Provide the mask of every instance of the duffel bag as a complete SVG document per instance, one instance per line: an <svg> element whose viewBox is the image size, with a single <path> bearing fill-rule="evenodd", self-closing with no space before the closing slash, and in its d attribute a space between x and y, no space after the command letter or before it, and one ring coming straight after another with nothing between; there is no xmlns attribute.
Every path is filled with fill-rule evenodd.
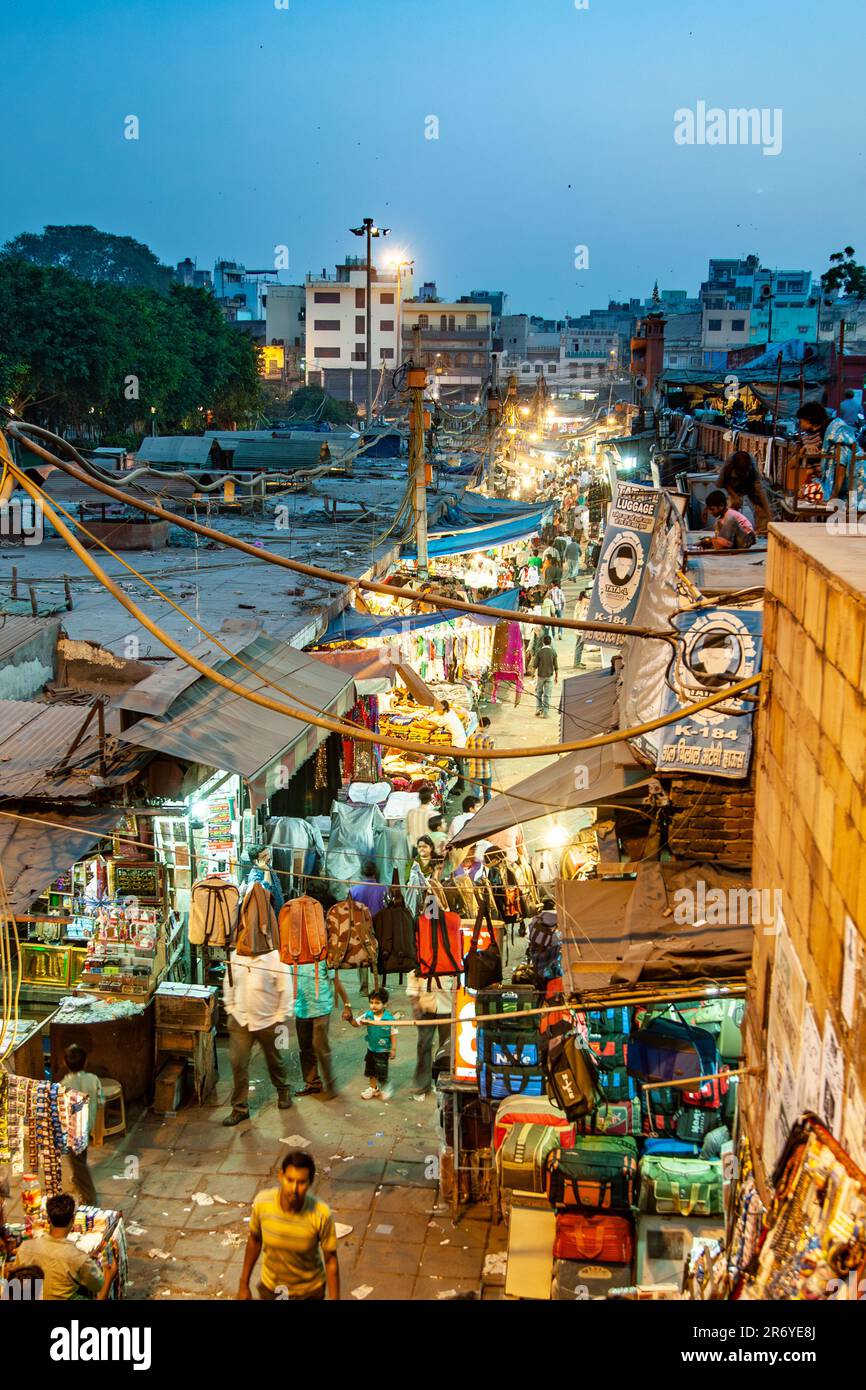
<svg viewBox="0 0 866 1390"><path fill-rule="evenodd" d="M720 1108L713 1110L690 1106L683 1106L677 1116L676 1134L679 1139L687 1142L701 1144L708 1133L722 1124L722 1113Z"/></svg>
<svg viewBox="0 0 866 1390"><path fill-rule="evenodd" d="M478 1071L479 1095L486 1100L499 1100L506 1096L521 1095L540 1097L545 1094L545 1078L541 1069L505 1067L482 1064Z"/></svg>
<svg viewBox="0 0 866 1390"><path fill-rule="evenodd" d="M604 1035L591 1031L589 1035L589 1044L592 1050L607 1067L618 1069L625 1069L627 1060L627 1035L615 1034L608 1034Z"/></svg>
<svg viewBox="0 0 866 1390"><path fill-rule="evenodd" d="M729 1082L726 1070L722 1070L701 1083L698 1090L687 1090L683 1087L682 1098L685 1105L700 1107L716 1110L721 1108L728 1090Z"/></svg>
<svg viewBox="0 0 866 1390"><path fill-rule="evenodd" d="M544 1124L557 1134L560 1147L566 1149L573 1147L575 1140L575 1124L569 1121L561 1109L555 1108L547 1097L509 1097L501 1100L496 1108L494 1124L494 1149L499 1149L513 1125L523 1124Z"/></svg>
<svg viewBox="0 0 866 1390"><path fill-rule="evenodd" d="M630 1035L628 1046L628 1070L634 1076L644 1081L667 1082L716 1073L719 1067L719 1058L715 1040L709 1032L691 1025L681 1018L651 1017L645 1025Z"/></svg>
<svg viewBox="0 0 866 1390"><path fill-rule="evenodd" d="M612 1103L619 1103L635 1099L638 1093L635 1081L623 1065L609 1065L604 1058L597 1058L599 1077L599 1084L605 1098Z"/></svg>
<svg viewBox="0 0 866 1390"><path fill-rule="evenodd" d="M546 1064L547 1092L551 1099L563 1109L569 1119L579 1119L594 1110L601 1098L598 1075L593 1054L582 1045L582 1040L573 1035L553 1038L547 1051Z"/></svg>
<svg viewBox="0 0 866 1390"><path fill-rule="evenodd" d="M533 985L506 985L502 984L478 991L475 1001L475 1016L496 1015L496 1028L501 1035L534 1034L538 1031L541 1015L537 1014L511 1018L510 1015L538 1007L538 993Z"/></svg>
<svg viewBox="0 0 866 1390"><path fill-rule="evenodd" d="M615 1264L631 1264L634 1248L634 1234L631 1220L626 1217L611 1215L589 1216L579 1212L561 1211L556 1214L556 1231L554 1249L554 1259L589 1260Z"/></svg>
<svg viewBox="0 0 866 1390"><path fill-rule="evenodd" d="M639 1104L636 1100L617 1103L602 1102L591 1115L578 1122L581 1132L585 1134L619 1136L640 1136L643 1132L643 1118Z"/></svg>
<svg viewBox="0 0 866 1390"><path fill-rule="evenodd" d="M674 1137L651 1137L644 1140L643 1157L650 1156L685 1157L698 1157L700 1153L700 1146L695 1143L686 1142Z"/></svg>
<svg viewBox="0 0 866 1390"><path fill-rule="evenodd" d="M498 1066L539 1068L541 1064L541 1045L539 1039L530 1037L502 1036L496 1024L478 1025L477 1032L477 1056L480 1063L488 1063Z"/></svg>
<svg viewBox="0 0 866 1390"><path fill-rule="evenodd" d="M559 1149L549 1161L547 1192L549 1201L557 1208L568 1208L592 1212L603 1211L630 1211L635 1201L638 1164L634 1140L599 1138L579 1141L580 1146L568 1151ZM626 1150L618 1146L630 1143L632 1148Z"/></svg>
<svg viewBox="0 0 866 1390"><path fill-rule="evenodd" d="M704 1216L721 1214L723 1207L723 1190L721 1161L659 1157L653 1155L644 1158L641 1164L639 1207L641 1211L669 1214Z"/></svg>
<svg viewBox="0 0 866 1390"><path fill-rule="evenodd" d="M615 1035L628 1035L631 1030L631 1009L627 1006L615 1006L604 1009L596 1009L586 1011L587 1026L590 1034L598 1034L602 1036Z"/></svg>
<svg viewBox="0 0 866 1390"><path fill-rule="evenodd" d="M549 1157L559 1149L557 1131L550 1126L530 1123L512 1126L498 1154L499 1187L526 1192L543 1193L546 1189L546 1172Z"/></svg>

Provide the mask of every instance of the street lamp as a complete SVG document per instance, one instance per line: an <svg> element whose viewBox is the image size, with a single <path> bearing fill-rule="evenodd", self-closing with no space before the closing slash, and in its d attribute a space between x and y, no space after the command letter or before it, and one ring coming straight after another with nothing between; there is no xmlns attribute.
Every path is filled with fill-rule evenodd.
<svg viewBox="0 0 866 1390"><path fill-rule="evenodd" d="M390 229L378 227L372 218L365 217L361 226L349 230L358 237L366 237L366 292L365 301L366 323L366 417L367 429L372 425L372 372L371 349L371 281L372 270L371 253L371 238L389 235Z"/></svg>
<svg viewBox="0 0 866 1390"><path fill-rule="evenodd" d="M384 262L386 267L394 271L396 278L396 325L397 335L396 358L395 365L398 369L402 361L402 280L401 273L403 269L411 269L415 263L414 259L401 259L399 251Z"/></svg>

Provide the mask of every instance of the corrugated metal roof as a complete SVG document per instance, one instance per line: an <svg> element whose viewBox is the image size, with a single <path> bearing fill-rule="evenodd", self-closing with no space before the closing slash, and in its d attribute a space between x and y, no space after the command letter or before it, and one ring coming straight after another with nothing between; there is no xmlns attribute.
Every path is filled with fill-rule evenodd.
<svg viewBox="0 0 866 1390"><path fill-rule="evenodd" d="M83 810L68 818L60 815L38 815L25 820L18 820L0 808L0 855L7 890L13 913L25 914L33 902L56 878L84 855L102 838L113 830L126 813L122 808L93 814Z"/></svg>
<svg viewBox="0 0 866 1390"><path fill-rule="evenodd" d="M121 739L182 759L239 774L251 782L261 779L278 759L283 761L290 776L326 737L328 732L291 717L257 707L202 677L175 699L163 719L146 718L121 734ZM297 649L261 636L243 651L242 659L252 671L232 660L224 665L221 672L248 689L260 692L282 704L340 716L354 704L354 686L351 677ZM267 680L290 692L285 695L265 684Z"/></svg>
<svg viewBox="0 0 866 1390"><path fill-rule="evenodd" d="M178 657L153 674L116 697L112 702L113 706L154 716L165 714L177 697L201 678L199 672ZM219 667L231 658L211 640L203 640L189 647L190 654L212 666ZM257 630L252 627L247 633L219 633L219 641L233 653L240 653L256 639Z"/></svg>
<svg viewBox="0 0 866 1390"><path fill-rule="evenodd" d="M59 627L59 618L35 618L31 615L10 615L0 618L0 663L9 661L17 649L31 640L38 634L50 628L56 633Z"/></svg>
<svg viewBox="0 0 866 1390"><path fill-rule="evenodd" d="M204 466L208 463L213 446L214 440L195 436L160 436L144 438L136 456L138 463L148 463L152 462L167 463L175 462L190 465Z"/></svg>
<svg viewBox="0 0 866 1390"><path fill-rule="evenodd" d="M298 440L292 439L240 440L233 451L233 466L256 470L269 468L311 466L319 462L323 446L327 447L328 453L333 454L331 442L328 435L311 435ZM226 443L221 446L228 449L230 444Z"/></svg>
<svg viewBox="0 0 866 1390"><path fill-rule="evenodd" d="M106 738L105 753L107 766L104 780L99 771L99 742L94 718L84 738L72 755L68 768L60 772L54 772L73 743L88 714L87 706L19 701L0 701L0 799L73 799L93 796L95 788L120 784L131 779L147 759L118 746L112 737ZM92 777L101 778L98 783L91 781Z"/></svg>

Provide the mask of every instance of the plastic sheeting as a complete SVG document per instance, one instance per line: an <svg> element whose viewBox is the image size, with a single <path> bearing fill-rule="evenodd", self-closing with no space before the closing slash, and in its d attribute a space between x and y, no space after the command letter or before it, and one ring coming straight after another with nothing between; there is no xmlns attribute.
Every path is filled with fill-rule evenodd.
<svg viewBox="0 0 866 1390"><path fill-rule="evenodd" d="M481 550L486 550L529 538L539 532L550 509L548 505L516 517L503 519L461 530L434 532L428 536L428 553L430 557L466 554ZM417 552L414 547L404 547L401 552L404 558L416 558Z"/></svg>
<svg viewBox="0 0 866 1390"><path fill-rule="evenodd" d="M394 613L390 615L381 615L362 613L352 609L346 609L333 620L320 640L321 644L340 641L354 641L362 639L377 638L386 643L389 637L409 631L414 631L463 618L479 625L495 624L499 619L475 614L462 614L458 610L442 609L433 612L417 613ZM482 601L482 605L517 612L519 597L519 589L509 589Z"/></svg>

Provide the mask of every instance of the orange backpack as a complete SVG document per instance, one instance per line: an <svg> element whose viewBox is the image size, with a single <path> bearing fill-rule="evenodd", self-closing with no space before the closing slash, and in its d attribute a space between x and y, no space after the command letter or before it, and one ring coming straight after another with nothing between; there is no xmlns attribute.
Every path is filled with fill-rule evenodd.
<svg viewBox="0 0 866 1390"><path fill-rule="evenodd" d="M289 965L318 964L326 959L328 942L322 905L318 900L308 896L301 896L287 901L280 911L278 920L279 932L279 954L282 962Z"/></svg>

